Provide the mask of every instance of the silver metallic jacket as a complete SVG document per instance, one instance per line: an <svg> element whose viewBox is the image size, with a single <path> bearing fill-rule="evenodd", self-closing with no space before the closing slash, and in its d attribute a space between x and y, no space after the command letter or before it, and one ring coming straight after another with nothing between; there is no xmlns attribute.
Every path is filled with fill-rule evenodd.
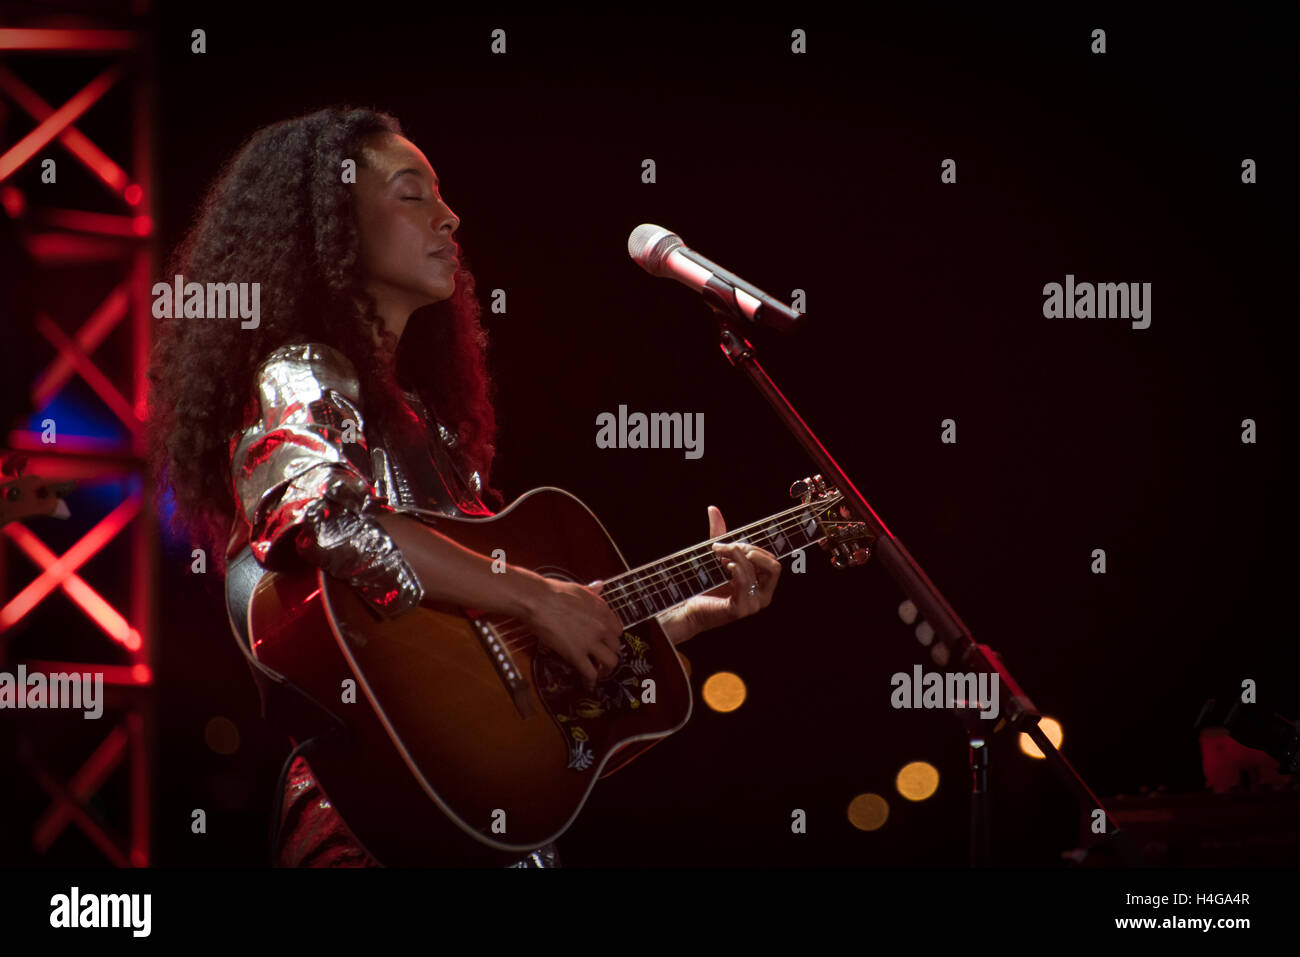
<svg viewBox="0 0 1300 957"><path fill-rule="evenodd" d="M366 436L355 367L341 352L320 342L282 346L269 354L255 372L254 389L259 418L231 440L231 468L235 495L247 524L248 543L256 559L266 568L278 567L290 549L331 574L350 582L370 605L386 617L396 617L417 606L425 593L417 575L374 516L383 512L430 509L446 514L491 515L476 495L482 485L477 472L464 479L445 449L430 441L426 449L384 448L377 435ZM414 393L406 396L428 423L433 421ZM443 445L454 447L456 437L438 423ZM449 485L446 475L460 480Z"/></svg>
<svg viewBox="0 0 1300 957"><path fill-rule="evenodd" d="M366 435L356 369L342 353L322 343L299 343L278 348L267 356L255 373L256 421L231 438L232 479L245 524L232 535L231 552L242 546L243 538L263 567L274 568L291 543L301 557L352 583L379 613L393 618L417 606L425 593L418 577L374 516L382 512L434 512L446 515L490 516L492 512L477 498L482 484L477 471L464 476L447 450L455 448L457 437L433 418L414 392L405 397L426 424L436 424L440 438L419 449L396 443L383 444L377 434ZM558 849L550 843L508 866L514 868L559 867Z"/></svg>

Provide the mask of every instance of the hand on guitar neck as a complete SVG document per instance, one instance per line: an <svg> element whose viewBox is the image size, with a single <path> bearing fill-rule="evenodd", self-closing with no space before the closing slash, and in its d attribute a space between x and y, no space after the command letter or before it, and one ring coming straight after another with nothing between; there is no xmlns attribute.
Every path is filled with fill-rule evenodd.
<svg viewBox="0 0 1300 957"><path fill-rule="evenodd" d="M727 543L717 542L712 549L731 574L731 581L713 590L691 598L683 607L693 624L695 634L752 614L769 605L781 571L781 564L770 551L743 542ZM709 506L709 538L716 538L726 533L726 526L719 508Z"/></svg>

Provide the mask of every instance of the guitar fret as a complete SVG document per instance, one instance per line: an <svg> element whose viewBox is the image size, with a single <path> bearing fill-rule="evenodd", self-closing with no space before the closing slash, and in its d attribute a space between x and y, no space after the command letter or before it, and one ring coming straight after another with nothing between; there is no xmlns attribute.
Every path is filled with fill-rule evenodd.
<svg viewBox="0 0 1300 957"><path fill-rule="evenodd" d="M644 587L645 583L639 580L637 583L639 601L650 616L656 615L657 610L653 602L653 589Z"/></svg>
<svg viewBox="0 0 1300 957"><path fill-rule="evenodd" d="M708 583L709 587L716 587L724 583L729 578L724 569L713 555L711 550L705 560L705 567L708 572Z"/></svg>
<svg viewBox="0 0 1300 957"><path fill-rule="evenodd" d="M709 559L706 564L710 565L710 580L714 587L724 584L730 580L731 576L727 571L724 563L712 554L710 549L710 554Z"/></svg>
<svg viewBox="0 0 1300 957"><path fill-rule="evenodd" d="M654 615L654 607L646 597L641 585L641 581L636 579L632 579L632 587L636 592L636 598L633 600L640 609L645 609L650 615Z"/></svg>
<svg viewBox="0 0 1300 957"><path fill-rule="evenodd" d="M629 600L629 611L635 614L640 611L640 607L641 602L639 589L635 578L631 578L628 583L630 595Z"/></svg>
<svg viewBox="0 0 1300 957"><path fill-rule="evenodd" d="M769 550L773 551L776 555L782 555L786 538L781 532L777 523L773 522L767 529L767 535L771 544Z"/></svg>
<svg viewBox="0 0 1300 957"><path fill-rule="evenodd" d="M696 593L689 574L684 566L675 562L668 572L669 592L673 599L674 603L684 602Z"/></svg>
<svg viewBox="0 0 1300 957"><path fill-rule="evenodd" d="M648 590L643 580L634 580L637 596L638 605L647 613L650 615L655 615L655 609Z"/></svg>
<svg viewBox="0 0 1300 957"><path fill-rule="evenodd" d="M698 558L690 562L696 571L696 575L698 579L704 587L702 590L707 590L707 586L710 580L707 572L702 567Z"/></svg>
<svg viewBox="0 0 1300 957"><path fill-rule="evenodd" d="M634 619L630 610L624 583L619 582L612 585L607 583L601 593L607 596L607 602L626 628Z"/></svg>
<svg viewBox="0 0 1300 957"><path fill-rule="evenodd" d="M670 607L674 603L667 597L665 585L667 580L660 563L656 563L650 570L651 592L660 604L657 610L661 612Z"/></svg>
<svg viewBox="0 0 1300 957"><path fill-rule="evenodd" d="M663 576L666 582L668 594L670 595L674 603L682 601L685 597L682 593L672 574L671 570L665 568Z"/></svg>

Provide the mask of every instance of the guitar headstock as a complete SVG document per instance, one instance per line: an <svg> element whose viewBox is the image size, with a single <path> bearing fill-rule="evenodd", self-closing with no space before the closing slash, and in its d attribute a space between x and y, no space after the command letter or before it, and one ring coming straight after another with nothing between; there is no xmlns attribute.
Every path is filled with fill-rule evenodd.
<svg viewBox="0 0 1300 957"><path fill-rule="evenodd" d="M823 535L818 545L830 553L833 567L841 569L863 564L869 559L871 552L870 545L875 539L864 523L852 520L852 514L843 502L843 495L834 486L827 486L821 474L795 481L790 488L790 496L808 506Z"/></svg>

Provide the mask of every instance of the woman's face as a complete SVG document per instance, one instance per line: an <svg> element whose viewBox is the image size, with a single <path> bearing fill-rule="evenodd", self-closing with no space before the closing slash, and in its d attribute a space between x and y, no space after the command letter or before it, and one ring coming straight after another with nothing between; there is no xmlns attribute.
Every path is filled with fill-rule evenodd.
<svg viewBox="0 0 1300 957"><path fill-rule="evenodd" d="M366 289L374 295L381 314L393 313L405 320L416 308L449 298L454 292L458 248L452 239L460 221L442 200L434 172L425 155L406 138L383 132L365 140L363 162L358 164L355 196Z"/></svg>

